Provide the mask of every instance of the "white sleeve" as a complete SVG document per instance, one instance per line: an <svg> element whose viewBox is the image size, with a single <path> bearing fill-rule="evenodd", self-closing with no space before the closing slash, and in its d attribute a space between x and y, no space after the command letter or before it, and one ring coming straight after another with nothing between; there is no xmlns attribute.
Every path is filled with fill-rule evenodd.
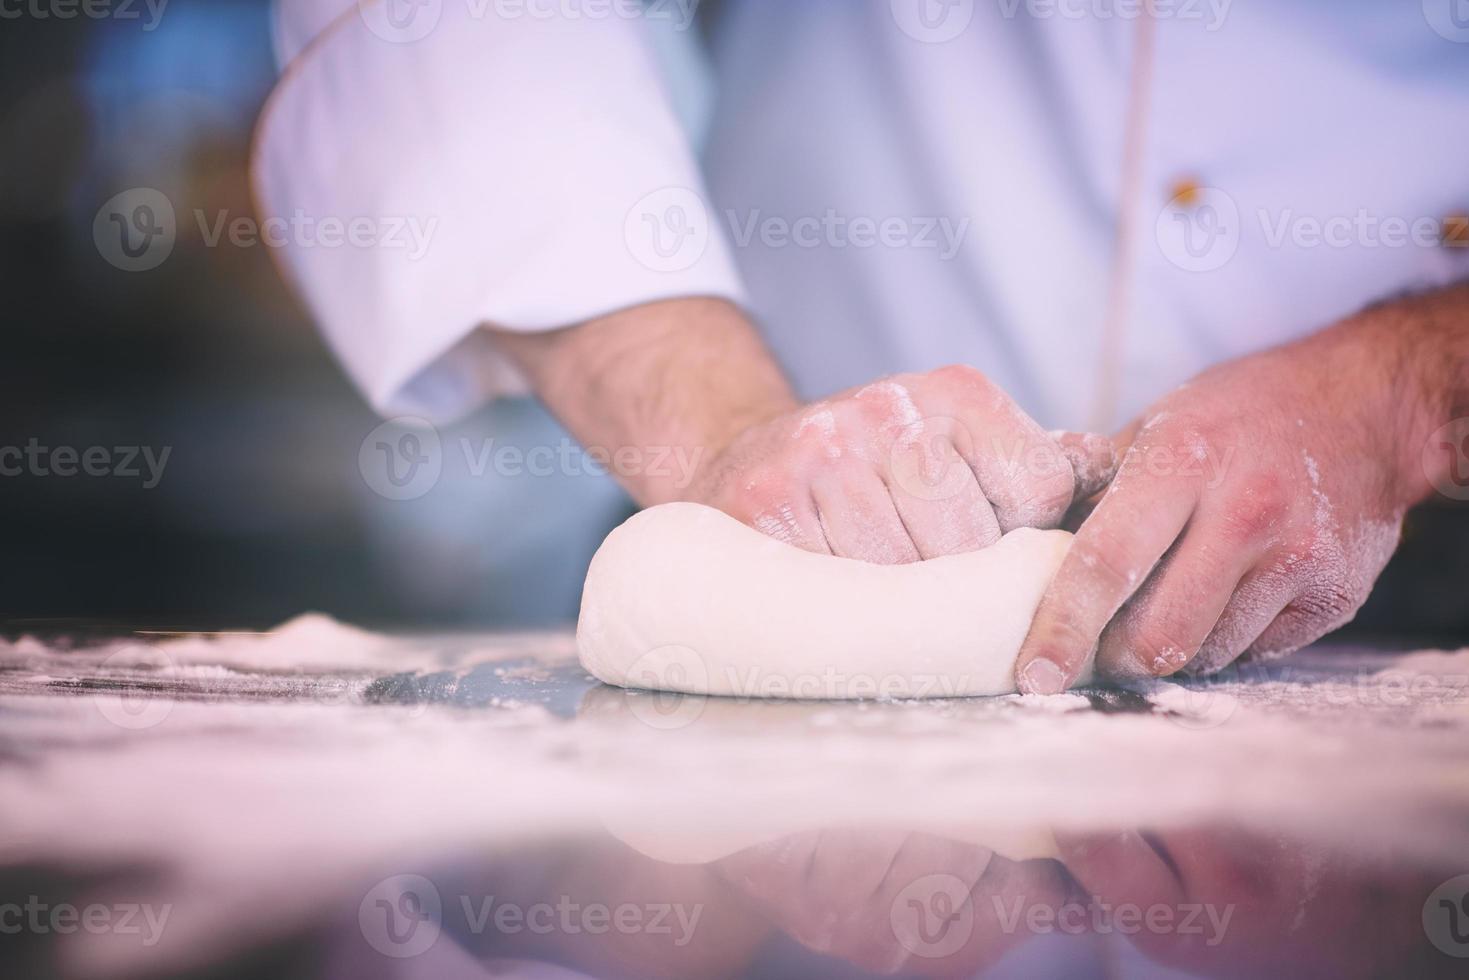
<svg viewBox="0 0 1469 980"><path fill-rule="evenodd" d="M689 140L672 109L644 21L625 17L585 18L523 14L528 5L388 0L387 5L336 0L279 0L275 35L278 55L288 63L257 124L251 174L262 232L348 372L376 409L449 421L496 395L525 391L524 382L497 351L484 323L512 331L544 331L652 300L700 294L744 301L730 251L715 222ZM394 8L434 15L422 37L424 23L385 20L381 11ZM501 6L522 16L496 15Z"/></svg>

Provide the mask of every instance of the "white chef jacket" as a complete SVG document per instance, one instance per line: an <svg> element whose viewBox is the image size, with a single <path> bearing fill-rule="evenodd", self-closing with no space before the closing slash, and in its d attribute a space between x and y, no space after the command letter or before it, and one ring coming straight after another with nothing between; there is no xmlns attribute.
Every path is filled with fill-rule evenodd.
<svg viewBox="0 0 1469 980"><path fill-rule="evenodd" d="M984 370L1046 426L1114 426L1205 366L1314 331L1376 299L1469 276L1468 231L1454 216L1469 212L1469 5L1463 0L1159 0L1147 41L1133 0L725 0L707 26L711 102L699 113L700 76L690 55L701 35L683 20L691 0L439 0L279 0L275 35L285 71L258 124L253 181L262 213L382 221L375 245L336 247L292 240L279 255L352 378L381 412L447 419L524 386L481 326L539 332L661 297L714 294L746 306L802 394L812 397L890 373L964 362ZM389 224L411 217L434 227L424 250L389 243ZM1121 399L1098 402L1105 367Z"/></svg>

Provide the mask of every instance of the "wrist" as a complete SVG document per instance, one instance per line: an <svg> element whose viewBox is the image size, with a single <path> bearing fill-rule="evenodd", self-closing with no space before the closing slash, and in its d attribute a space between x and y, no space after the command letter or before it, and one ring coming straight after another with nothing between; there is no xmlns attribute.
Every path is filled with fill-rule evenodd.
<svg viewBox="0 0 1469 980"><path fill-rule="evenodd" d="M1432 452L1435 434L1458 418L1469 416L1469 285L1459 285L1375 305L1341 325L1361 347L1367 376L1375 378L1378 397L1365 400L1363 407L1381 433L1383 458L1392 459L1392 493L1396 502L1405 508L1422 502L1445 475L1453 459L1449 453Z"/></svg>
<svg viewBox="0 0 1469 980"><path fill-rule="evenodd" d="M698 477L744 430L794 408L797 403L786 381L751 324L735 306L721 300L695 297L649 303L549 334L522 337L500 334L500 344L527 375L541 400L588 450L602 457L614 477L642 507L685 498Z"/></svg>

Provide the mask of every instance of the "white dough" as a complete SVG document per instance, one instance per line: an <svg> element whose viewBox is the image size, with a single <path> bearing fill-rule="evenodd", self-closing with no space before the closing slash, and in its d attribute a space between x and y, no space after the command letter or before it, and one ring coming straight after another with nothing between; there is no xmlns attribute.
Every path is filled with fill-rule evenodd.
<svg viewBox="0 0 1469 980"><path fill-rule="evenodd" d="M673 503L641 511L611 533L593 557L584 590L576 638L582 664L594 677L613 685L698 694L786 698L941 697L1015 693L1014 663L1041 597L1073 538L1063 530L1016 529L985 550L902 565L881 565L803 551L754 530L718 510L693 503ZM1090 681L1090 661L1078 683Z"/></svg>

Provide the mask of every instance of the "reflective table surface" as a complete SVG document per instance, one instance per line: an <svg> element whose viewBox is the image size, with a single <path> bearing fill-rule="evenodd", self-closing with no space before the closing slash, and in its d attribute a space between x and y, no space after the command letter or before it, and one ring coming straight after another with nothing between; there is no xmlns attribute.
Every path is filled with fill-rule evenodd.
<svg viewBox="0 0 1469 980"><path fill-rule="evenodd" d="M0 644L0 958L8 977L790 977L794 976L1399 977L1469 975L1469 653L1316 647L1282 662L1246 666L1217 679L1029 698L864 702L738 701L625 691L599 685L577 667L571 634L382 636L311 616L267 634L28 636Z"/></svg>

